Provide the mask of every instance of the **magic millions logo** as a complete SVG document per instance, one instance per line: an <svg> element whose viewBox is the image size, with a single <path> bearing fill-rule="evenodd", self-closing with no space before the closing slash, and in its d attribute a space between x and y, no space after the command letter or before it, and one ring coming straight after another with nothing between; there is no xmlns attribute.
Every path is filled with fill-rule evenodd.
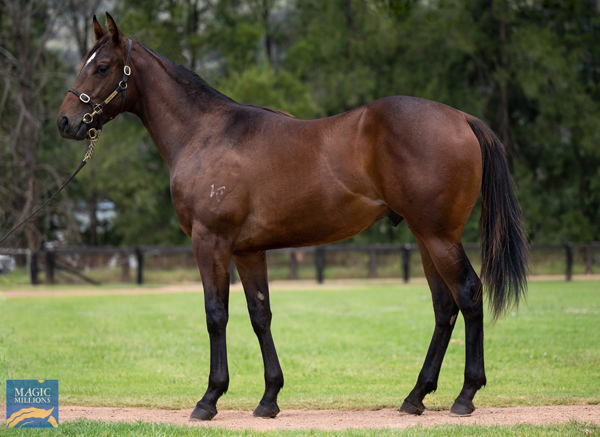
<svg viewBox="0 0 600 437"><path fill-rule="evenodd" d="M6 416L8 428L57 428L59 422L58 409L58 380L6 380Z"/></svg>

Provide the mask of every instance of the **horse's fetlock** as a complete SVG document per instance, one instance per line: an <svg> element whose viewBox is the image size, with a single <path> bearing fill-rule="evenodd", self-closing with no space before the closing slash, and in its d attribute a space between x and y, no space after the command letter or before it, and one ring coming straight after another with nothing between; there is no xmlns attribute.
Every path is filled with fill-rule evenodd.
<svg viewBox="0 0 600 437"><path fill-rule="evenodd" d="M277 374L273 374L271 375L265 374L265 382L268 386L272 387L276 387L278 392L284 385L284 379L283 374L279 373Z"/></svg>
<svg viewBox="0 0 600 437"><path fill-rule="evenodd" d="M486 385L487 381L486 376L484 371L480 371L482 372L471 373L465 377L465 383L475 391L479 390L482 387Z"/></svg>
<svg viewBox="0 0 600 437"><path fill-rule="evenodd" d="M229 384L229 375L220 375L216 376L212 374L209 379L209 391L213 392L219 396L227 392Z"/></svg>
<svg viewBox="0 0 600 437"><path fill-rule="evenodd" d="M418 380L418 386L419 386L421 390L419 391L425 395L436 391L437 389L437 379L433 378L435 379L426 378L421 375Z"/></svg>

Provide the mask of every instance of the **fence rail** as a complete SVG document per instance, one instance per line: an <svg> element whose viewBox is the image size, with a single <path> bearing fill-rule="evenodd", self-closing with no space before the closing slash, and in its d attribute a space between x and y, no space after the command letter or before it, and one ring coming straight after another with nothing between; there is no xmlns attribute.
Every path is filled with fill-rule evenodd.
<svg viewBox="0 0 600 437"><path fill-rule="evenodd" d="M10 249L0 248L0 255L26 256L31 284L40 284L40 273L44 271L44 284L54 284L56 273L71 275L89 283L97 284L100 282L87 276L76 261L88 257L103 257L122 269L122 282L131 282L131 268L135 270L135 283L144 284L146 260L151 257L162 256L183 255L193 257L192 246L141 246L139 247L78 247L50 249L33 253L23 249ZM360 253L368 255L367 268L369 278L376 278L378 274L378 254L399 255L403 281L408 282L411 277L411 258L418 249L416 244L374 244L370 245L332 244L319 246L293 249L279 249L268 252L271 254L288 255L288 278L293 280L298 278L299 260L309 253L314 259L314 277L319 284L325 281L325 273L328 267L327 255L339 253ZM581 244L536 244L531 247L531 253L547 250L563 252L565 281L571 281L573 276L574 254L577 251L583 255L586 274L593 274L594 265L600 264L600 242ZM479 244L464 244L466 251L479 251ZM232 282L236 281L235 267L232 263Z"/></svg>

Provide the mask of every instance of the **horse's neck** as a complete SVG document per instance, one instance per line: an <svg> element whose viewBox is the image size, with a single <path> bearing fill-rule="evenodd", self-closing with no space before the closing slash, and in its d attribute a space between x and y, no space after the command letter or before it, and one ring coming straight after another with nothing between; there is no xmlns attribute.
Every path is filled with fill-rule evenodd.
<svg viewBox="0 0 600 437"><path fill-rule="evenodd" d="M135 69L132 76L139 94L138 100L131 111L139 117L150 134L164 161L171 168L182 149L194 141L200 141L202 133L210 131L209 127L215 123L215 118L234 102L211 88L199 79L192 76L165 59L141 45L137 45L136 52L132 58Z"/></svg>

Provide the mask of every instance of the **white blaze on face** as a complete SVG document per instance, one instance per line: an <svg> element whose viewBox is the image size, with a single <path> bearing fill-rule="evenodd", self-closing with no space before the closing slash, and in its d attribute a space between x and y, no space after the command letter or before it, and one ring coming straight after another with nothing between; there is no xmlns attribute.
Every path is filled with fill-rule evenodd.
<svg viewBox="0 0 600 437"><path fill-rule="evenodd" d="M97 52L94 52L88 59L85 64L84 67L88 65L96 56Z"/></svg>

